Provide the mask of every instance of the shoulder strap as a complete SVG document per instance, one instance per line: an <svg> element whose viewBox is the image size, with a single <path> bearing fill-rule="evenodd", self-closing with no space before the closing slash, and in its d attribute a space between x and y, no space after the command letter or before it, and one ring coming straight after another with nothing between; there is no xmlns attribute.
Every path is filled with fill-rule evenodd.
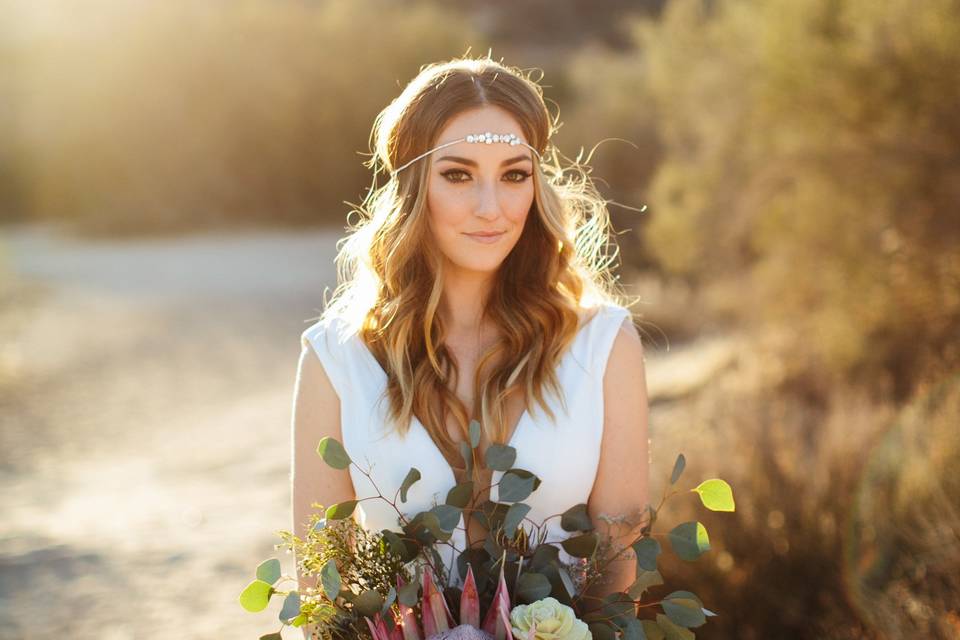
<svg viewBox="0 0 960 640"><path fill-rule="evenodd" d="M351 388L351 372L355 364L354 344L349 335L345 334L345 324L336 318L320 320L301 333L301 344L304 349L311 348L319 359L338 396L343 400Z"/></svg>
<svg viewBox="0 0 960 640"><path fill-rule="evenodd" d="M632 317L631 312L623 306L611 304L605 304L598 309L597 314L590 322L588 337L590 368L592 374L601 378L605 373L608 360L616 337L625 320Z"/></svg>

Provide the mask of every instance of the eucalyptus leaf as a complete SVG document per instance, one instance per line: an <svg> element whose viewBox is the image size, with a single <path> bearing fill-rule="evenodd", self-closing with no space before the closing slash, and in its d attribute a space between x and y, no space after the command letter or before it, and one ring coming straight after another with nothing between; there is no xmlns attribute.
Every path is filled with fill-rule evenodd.
<svg viewBox="0 0 960 640"><path fill-rule="evenodd" d="M598 542L598 537L593 531L579 535L570 537L561 542L561 546L570 556L582 558L587 558L591 557L596 549Z"/></svg>
<svg viewBox="0 0 960 640"><path fill-rule="evenodd" d="M636 579L633 584L629 587L627 592L633 599L637 600L641 599L645 592L652 587L664 584L661 574L657 571L642 571L638 570Z"/></svg>
<svg viewBox="0 0 960 640"><path fill-rule="evenodd" d="M735 504L732 489L728 483L721 479L711 479L705 481L692 490L698 494L704 506L713 511L731 512L735 512Z"/></svg>
<svg viewBox="0 0 960 640"><path fill-rule="evenodd" d="M277 632L273 633L267 634L266 635L260 636L259 640L283 640L281 634Z"/></svg>
<svg viewBox="0 0 960 640"><path fill-rule="evenodd" d="M687 629L675 624L665 614L656 614L656 620L657 624L663 632L665 640L695 640L695 634Z"/></svg>
<svg viewBox="0 0 960 640"><path fill-rule="evenodd" d="M544 576L537 573L528 572L521 574L517 583L516 596L521 602L529 604L546 597L550 595L552 588L548 579Z"/></svg>
<svg viewBox="0 0 960 640"><path fill-rule="evenodd" d="M663 629L654 621L645 619L640 621L643 630L647 640L665 640L665 635Z"/></svg>
<svg viewBox="0 0 960 640"><path fill-rule="evenodd" d="M320 573L321 583L324 593L330 602L335 602L340 592L342 583L341 577L337 568L335 560L330 559L323 566Z"/></svg>
<svg viewBox="0 0 960 640"><path fill-rule="evenodd" d="M700 522L687 522L679 525L668 533L668 538L675 553L682 559L688 561L696 560L705 552L710 550L709 538L705 528Z"/></svg>
<svg viewBox="0 0 960 640"><path fill-rule="evenodd" d="M279 616L279 621L286 623L300 614L300 602L299 593L296 591L291 591L284 599Z"/></svg>
<svg viewBox="0 0 960 640"><path fill-rule="evenodd" d="M459 443L461 455L465 463L465 468L467 476L472 475L473 463L473 457L472 450L468 443L464 441Z"/></svg>
<svg viewBox="0 0 960 640"><path fill-rule="evenodd" d="M492 470L505 472L512 467L516 459L516 451L513 447L494 443L489 445L485 453L485 467Z"/></svg>
<svg viewBox="0 0 960 640"><path fill-rule="evenodd" d="M461 509L447 504L433 506L429 512L436 515L440 529L445 532L451 532L455 530L460 521Z"/></svg>
<svg viewBox="0 0 960 640"><path fill-rule="evenodd" d="M381 616L385 616L390 608L396 600L397 596L397 592L395 588L391 586L385 599L380 611Z"/></svg>
<svg viewBox="0 0 960 640"><path fill-rule="evenodd" d="M360 593L354 604L356 610L364 616L373 617L379 612L384 602L383 596L375 590L369 589Z"/></svg>
<svg viewBox="0 0 960 640"><path fill-rule="evenodd" d="M266 608L274 591L272 585L262 580L256 579L247 585L241 593L239 597L239 602L244 609L251 612L259 612Z"/></svg>
<svg viewBox="0 0 960 640"><path fill-rule="evenodd" d="M519 502L528 498L534 489L535 477L531 475L527 477L522 476L513 469L503 474L498 485L498 493L499 501L504 502Z"/></svg>
<svg viewBox="0 0 960 640"><path fill-rule="evenodd" d="M682 453L677 456L671 475L670 484L672 485L676 483L682 474L685 468L686 462L685 457Z"/></svg>
<svg viewBox="0 0 960 640"><path fill-rule="evenodd" d="M409 534L425 544L431 544L437 540L443 538L443 534L438 515L432 512L420 512L410 522L406 528Z"/></svg>
<svg viewBox="0 0 960 640"><path fill-rule="evenodd" d="M588 513L586 504L581 503L573 506L565 511L561 516L561 528L565 531L569 532L580 531L589 531L594 529Z"/></svg>
<svg viewBox="0 0 960 640"><path fill-rule="evenodd" d="M357 500L350 500L335 504L327 508L325 515L327 520L340 520L350 517L353 513L357 504Z"/></svg>
<svg viewBox="0 0 960 640"><path fill-rule="evenodd" d="M281 577L281 565L278 559L273 558L264 561L256 568L256 578L272 585L274 583Z"/></svg>
<svg viewBox="0 0 960 640"><path fill-rule="evenodd" d="M411 583L404 584L398 591L397 597L399 602L405 606L409 607L413 607L418 603L419 591L419 586L417 582L409 582Z"/></svg>
<svg viewBox="0 0 960 640"><path fill-rule="evenodd" d="M655 571L657 568L657 559L661 551L661 545L656 539L648 537L644 537L631 545L635 553L637 565L639 570L648 571Z"/></svg>
<svg viewBox="0 0 960 640"><path fill-rule="evenodd" d="M686 628L694 628L703 625L706 621L705 616L699 604L696 600L687 598L668 598L663 599L661 603L664 612L673 623Z"/></svg>
<svg viewBox="0 0 960 640"><path fill-rule="evenodd" d="M593 640L616 640L616 632L611 626L603 622L594 622L588 625L591 636Z"/></svg>
<svg viewBox="0 0 960 640"><path fill-rule="evenodd" d="M639 619L635 618L632 618L620 627L621 633L621 640L647 640Z"/></svg>
<svg viewBox="0 0 960 640"><path fill-rule="evenodd" d="M472 420L469 425L469 429L470 447L475 448L479 445L481 434L481 426L478 420Z"/></svg>
<svg viewBox="0 0 960 640"><path fill-rule="evenodd" d="M450 489L446 497L445 503L452 506L462 509L466 508L473 494L475 484L471 481L465 481L456 485Z"/></svg>
<svg viewBox="0 0 960 640"><path fill-rule="evenodd" d="M417 468L411 467L401 484L400 489L400 499L402 503L406 503L408 491L412 485L421 479L421 473Z"/></svg>
<svg viewBox="0 0 960 640"><path fill-rule="evenodd" d="M317 447L317 452L326 464L336 469L345 469L352 462L341 443L333 437L327 436L320 440Z"/></svg>
<svg viewBox="0 0 960 640"><path fill-rule="evenodd" d="M518 502L510 506L504 519L504 533L508 539L513 539L516 533L518 527L531 509L530 505Z"/></svg>

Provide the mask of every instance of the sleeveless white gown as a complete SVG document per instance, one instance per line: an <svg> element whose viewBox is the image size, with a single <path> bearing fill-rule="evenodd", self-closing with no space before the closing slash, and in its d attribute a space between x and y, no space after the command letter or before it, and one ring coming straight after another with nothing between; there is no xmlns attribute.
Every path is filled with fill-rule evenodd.
<svg viewBox="0 0 960 640"><path fill-rule="evenodd" d="M532 508L526 517L536 523L588 500L598 469L604 415L603 376L615 336L630 312L622 306L605 303L585 311L585 319L557 367L557 377L566 398L566 407L552 394L545 391L545 398L557 418L554 424L535 402L532 413L523 412L509 443L518 452L513 466L535 473L543 482L524 502ZM331 318L316 322L301 334L302 347L310 346L322 364L341 402L341 441L352 460L367 469L384 496L392 498L412 466L421 471L421 479L410 488L406 503L396 503L407 518L444 502L448 490L457 483L452 469L421 423L414 417L406 438L387 429L386 373L360 338L341 318ZM360 503L356 510L357 521L367 530L378 531L385 528L400 530L396 511L387 502L375 499ZM378 495L370 481L351 464L349 471L357 499ZM570 535L561 528L558 516L546 522L547 541L561 541ZM458 550L466 549L463 516L450 541ZM455 567L456 553L447 545L438 546L446 568ZM450 571L450 586L463 586L456 568ZM498 501L498 488L492 487L489 499ZM494 470L491 483L497 483L503 474ZM567 563L572 560L560 547L560 558ZM323 495L315 499L324 505Z"/></svg>

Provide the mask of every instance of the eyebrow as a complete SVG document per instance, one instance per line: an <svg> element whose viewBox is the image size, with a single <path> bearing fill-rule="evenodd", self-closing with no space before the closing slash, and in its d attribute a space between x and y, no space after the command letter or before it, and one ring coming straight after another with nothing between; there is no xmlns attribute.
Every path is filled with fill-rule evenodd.
<svg viewBox="0 0 960 640"><path fill-rule="evenodd" d="M438 159L438 162L446 160L456 162L474 167L478 167L478 163L471 159L455 156L443 156ZM504 160L501 164L501 166L506 166L520 162L524 160L528 160L532 162L532 158L528 155L520 155Z"/></svg>

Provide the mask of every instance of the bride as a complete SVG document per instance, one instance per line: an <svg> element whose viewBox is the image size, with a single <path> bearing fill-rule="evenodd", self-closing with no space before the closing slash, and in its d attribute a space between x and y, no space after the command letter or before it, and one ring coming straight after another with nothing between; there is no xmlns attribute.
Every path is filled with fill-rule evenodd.
<svg viewBox="0 0 960 640"><path fill-rule="evenodd" d="M535 473L543 483L527 500L530 521L538 523L579 503L587 503L589 515L626 544L636 536L637 517L648 503L648 415L643 346L628 309L620 303L604 254L609 224L605 204L582 171L575 181L545 159L553 126L539 86L519 71L487 58L461 58L427 66L375 120L373 168L380 164L389 178L384 186L371 192L337 259L343 278L319 320L303 332L294 398L292 481L294 531L302 538L314 502L326 505L383 494L392 496L412 466L422 472L401 507L409 517L441 501L452 485L468 479L487 489L477 501L497 500L498 473L483 469L483 453L491 443L508 444L518 451L514 466ZM396 512L381 500L361 500L353 516L367 529L397 528ZM317 442L328 435L337 439L369 476L354 468L332 470L316 453ZM624 590L634 581L634 560L624 553L597 595ZM460 550L483 543L485 533L477 519L462 517L452 540ZM467 446L471 419L482 425L477 453ZM547 522L548 542L566 537L555 518ZM460 580L452 554L444 559L453 580ZM465 456L475 458L470 477ZM301 587L314 583L301 575Z"/></svg>

